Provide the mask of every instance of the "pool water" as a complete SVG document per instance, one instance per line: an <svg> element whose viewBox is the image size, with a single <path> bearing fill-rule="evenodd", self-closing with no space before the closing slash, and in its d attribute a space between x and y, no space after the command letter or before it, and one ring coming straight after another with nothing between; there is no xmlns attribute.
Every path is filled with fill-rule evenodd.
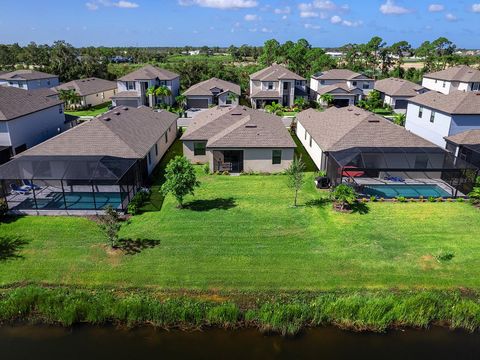
<svg viewBox="0 0 480 360"><path fill-rule="evenodd" d="M119 193L100 192L95 194L95 200L92 193L85 192L65 193L65 199L62 193L58 192L54 192L49 195L48 198L37 199L37 203L38 209L45 210L65 210L65 204L68 210L95 210L95 204L97 209L102 209L109 205L110 205L114 208L118 208L121 204L121 197ZM16 207L18 209L34 209L35 207L34 199L28 198Z"/></svg>
<svg viewBox="0 0 480 360"><path fill-rule="evenodd" d="M391 184L385 184L383 185L368 185L364 186L363 191L364 194L370 196L375 196L379 198L393 198L397 197L414 198L425 197L423 198L434 197L436 198L441 197L450 197L453 195L437 185L428 185L418 184L420 185L404 184L395 185Z"/></svg>

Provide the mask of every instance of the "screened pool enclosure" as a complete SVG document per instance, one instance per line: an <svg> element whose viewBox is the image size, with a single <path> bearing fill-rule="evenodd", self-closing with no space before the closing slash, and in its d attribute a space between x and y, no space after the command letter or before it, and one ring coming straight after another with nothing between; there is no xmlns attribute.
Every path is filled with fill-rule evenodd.
<svg viewBox="0 0 480 360"><path fill-rule="evenodd" d="M363 191L374 189L385 189L387 193L413 194L410 197L428 197L428 194L438 194L443 197L455 197L464 196L472 190L479 172L477 167L440 148L428 147L399 148L356 147L345 150L328 152L327 172L332 184L337 185L343 183L348 183L355 187L358 193L365 195L372 195L371 191ZM402 186L411 187L408 191L401 192Z"/></svg>
<svg viewBox="0 0 480 360"><path fill-rule="evenodd" d="M110 206L119 211L124 211L133 196L141 185L143 174L141 170L140 162L136 159L130 159L102 156L21 156L0 167L1 194L5 199L11 211L98 211Z"/></svg>

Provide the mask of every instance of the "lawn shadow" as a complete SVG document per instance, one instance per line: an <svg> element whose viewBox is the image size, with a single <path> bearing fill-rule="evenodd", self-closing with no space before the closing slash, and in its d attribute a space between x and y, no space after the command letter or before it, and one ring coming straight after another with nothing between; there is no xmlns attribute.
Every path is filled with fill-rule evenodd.
<svg viewBox="0 0 480 360"><path fill-rule="evenodd" d="M184 205L184 208L199 212L208 211L216 209L221 210L228 210L237 206L234 198L230 197L231 198L219 198L204 200L195 200L188 203Z"/></svg>
<svg viewBox="0 0 480 360"><path fill-rule="evenodd" d="M127 255L133 255L141 253L144 250L154 248L160 244L160 240L138 239L132 240L134 239L119 239L117 248L124 252Z"/></svg>
<svg viewBox="0 0 480 360"><path fill-rule="evenodd" d="M350 204L350 209L352 213L357 213L362 215L367 214L369 213L370 209L366 203L360 202L358 201L351 205Z"/></svg>
<svg viewBox="0 0 480 360"><path fill-rule="evenodd" d="M327 205L327 204L331 204L331 200L327 198L320 198L311 200L305 202L305 206L308 207L323 207Z"/></svg>
<svg viewBox="0 0 480 360"><path fill-rule="evenodd" d="M5 261L15 259L22 259L25 257L19 254L19 252L24 246L28 244L28 241L16 238L0 237L0 261Z"/></svg>

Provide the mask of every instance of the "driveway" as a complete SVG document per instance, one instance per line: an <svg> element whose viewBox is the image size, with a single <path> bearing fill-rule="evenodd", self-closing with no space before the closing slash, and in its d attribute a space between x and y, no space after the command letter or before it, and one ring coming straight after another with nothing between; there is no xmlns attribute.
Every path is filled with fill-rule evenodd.
<svg viewBox="0 0 480 360"><path fill-rule="evenodd" d="M187 118L185 118L183 117L178 119L177 123L179 127L188 127L190 124L193 118L194 118L199 114L209 109L189 109L185 112L187 113Z"/></svg>

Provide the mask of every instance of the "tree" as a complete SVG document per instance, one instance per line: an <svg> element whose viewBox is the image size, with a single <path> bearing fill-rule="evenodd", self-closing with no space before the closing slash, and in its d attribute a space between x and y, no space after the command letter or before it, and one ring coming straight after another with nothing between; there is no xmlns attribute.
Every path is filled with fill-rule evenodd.
<svg viewBox="0 0 480 360"><path fill-rule="evenodd" d="M396 64L397 72L400 73L400 69L401 67L404 63L404 58L407 53L411 53L412 48L410 44L406 41L400 41L391 45L390 50L393 55L397 58Z"/></svg>
<svg viewBox="0 0 480 360"><path fill-rule="evenodd" d="M330 107L333 104L334 100L334 96L328 93L324 93L326 94L322 94L320 97L321 102L325 104Z"/></svg>
<svg viewBox="0 0 480 360"><path fill-rule="evenodd" d="M172 92L171 91L168 87L163 85L164 86L159 86L155 91L155 95L160 97L162 101L162 103L165 103L165 98L171 96Z"/></svg>
<svg viewBox="0 0 480 360"><path fill-rule="evenodd" d="M49 72L59 75L61 81L69 81L75 79L79 77L80 69L79 55L77 50L73 46L69 44L64 41L56 41L51 48L50 57L50 64L48 68Z"/></svg>
<svg viewBox="0 0 480 360"><path fill-rule="evenodd" d="M179 209L183 207L183 201L186 195L190 194L194 195L195 188L200 186L200 182L197 180L194 168L187 158L183 156L177 156L169 162L165 170L165 181L161 188L161 192L166 196L169 192L177 199Z"/></svg>
<svg viewBox="0 0 480 360"><path fill-rule="evenodd" d="M356 201L357 196L355 190L351 187L347 185L343 184L339 184L332 192L332 197L335 202L336 203L340 205L340 210L344 210L348 207L354 204Z"/></svg>
<svg viewBox="0 0 480 360"><path fill-rule="evenodd" d="M286 171L288 187L294 191L294 207L298 206L297 205L298 192L302 187L304 183L304 177L305 165L301 158L302 157L295 157L290 165Z"/></svg>
<svg viewBox="0 0 480 360"><path fill-rule="evenodd" d="M382 107L383 105L383 100L382 100L380 92L376 90L372 90L367 96L366 100L361 100L363 101L359 102L359 106L371 111Z"/></svg>
<svg viewBox="0 0 480 360"><path fill-rule="evenodd" d="M295 106L299 108L301 110L305 109L307 106L308 105L307 102L304 97L297 97L294 102Z"/></svg>
<svg viewBox="0 0 480 360"><path fill-rule="evenodd" d="M238 95L232 92L228 92L230 93L227 96L227 100L231 102L232 104L236 102L238 98Z"/></svg>
<svg viewBox="0 0 480 360"><path fill-rule="evenodd" d="M406 116L406 114L402 113L398 113L394 115L394 117L393 122L398 125L401 126L405 126Z"/></svg>
<svg viewBox="0 0 480 360"><path fill-rule="evenodd" d="M119 215L115 209L110 205L105 208L105 215L100 218L101 226L105 233L109 241L111 247L113 248L117 246L118 238L118 232L120 229L120 220Z"/></svg>
<svg viewBox="0 0 480 360"><path fill-rule="evenodd" d="M184 95L179 95L175 97L175 99L177 103L181 110L184 110L187 104L187 97Z"/></svg>
<svg viewBox="0 0 480 360"><path fill-rule="evenodd" d="M262 65L267 66L269 66L276 62L280 49L280 45L278 41L274 39L273 39L266 41L263 48L261 56L259 57L259 61Z"/></svg>
<svg viewBox="0 0 480 360"><path fill-rule="evenodd" d="M269 113L271 113L275 115L282 116L283 114L283 106L275 102L272 103L272 104L265 106L265 110Z"/></svg>
<svg viewBox="0 0 480 360"><path fill-rule="evenodd" d="M60 100L64 101L68 108L73 108L81 102L81 98L78 94L74 89L62 90L62 89L58 91L58 93Z"/></svg>

